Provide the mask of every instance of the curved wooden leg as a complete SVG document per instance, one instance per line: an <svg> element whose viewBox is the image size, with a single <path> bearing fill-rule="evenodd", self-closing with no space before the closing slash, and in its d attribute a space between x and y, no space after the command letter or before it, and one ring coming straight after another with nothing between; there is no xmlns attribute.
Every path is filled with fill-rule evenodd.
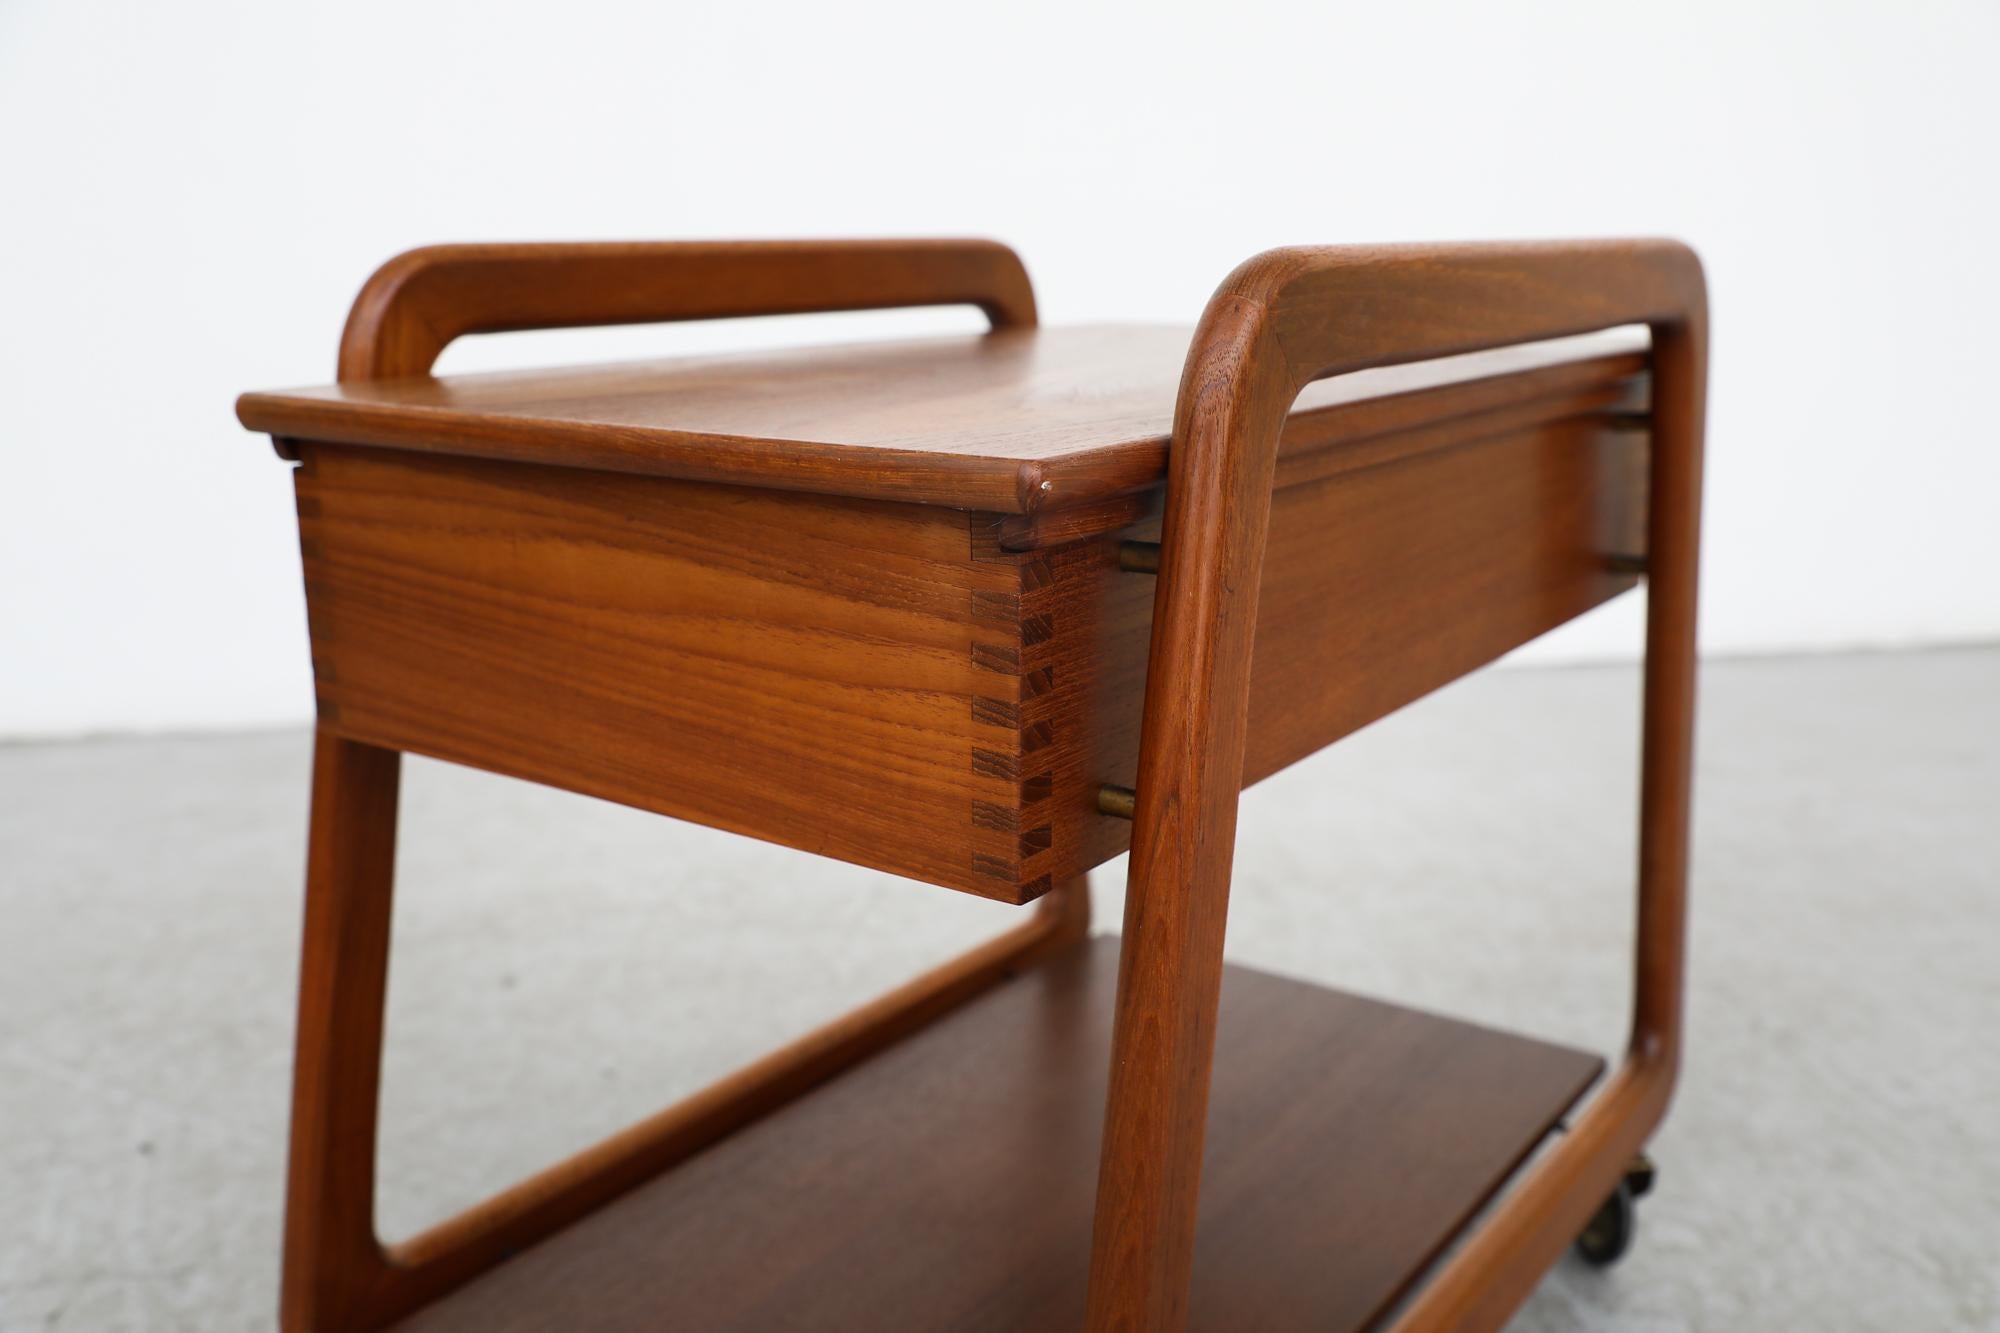
<svg viewBox="0 0 2000 1333"><path fill-rule="evenodd" d="M492 1265L788 1102L1047 956L1082 939L1091 918L1088 882L1081 876L1046 894L1029 920L763 1058L704 1090L402 1244L385 1249L374 1229L374 1181L384 1000L390 933L399 754L320 731L316 744L281 1300L281 1325L289 1333L378 1328L449 1291Z"/></svg>
<svg viewBox="0 0 2000 1333"><path fill-rule="evenodd" d="M1697 652L1696 624L1705 352L1700 331L1655 333L1655 413L1651 494L1634 999L1631 1033L1625 1060L1571 1124L1570 1131L1535 1163L1489 1217L1413 1298L1391 1327L1398 1333L1499 1329L1577 1236L1663 1119L1675 1088L1681 1060Z"/></svg>
<svg viewBox="0 0 2000 1333"><path fill-rule="evenodd" d="M435 1299L496 1263L663 1172L730 1133L775 1110L1082 937L1089 920L1088 880L1080 877L1046 894L1030 920L910 981L592 1147L521 1182L493 1198L389 1250L394 1294L389 1303L400 1314Z"/></svg>
<svg viewBox="0 0 2000 1333"><path fill-rule="evenodd" d="M389 941L400 755L319 731L315 745L280 1307L281 1326L289 1332L367 1327L387 1265L373 1227L374 1175L380 1058Z"/></svg>
<svg viewBox="0 0 2000 1333"><path fill-rule="evenodd" d="M1102 1142L1086 1324L1092 1333L1126 1330L1165 1333L1185 1326L1207 1105L1222 970L1223 902L1202 913L1181 895L1150 893L1136 883L1128 894L1114 1022L1111 1075Z"/></svg>

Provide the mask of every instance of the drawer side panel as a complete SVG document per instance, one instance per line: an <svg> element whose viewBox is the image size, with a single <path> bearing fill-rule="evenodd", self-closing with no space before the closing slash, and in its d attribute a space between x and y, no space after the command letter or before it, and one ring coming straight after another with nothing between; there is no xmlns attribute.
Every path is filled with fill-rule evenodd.
<svg viewBox="0 0 2000 1333"><path fill-rule="evenodd" d="M1615 569L1609 557L1644 555L1647 437L1624 417L1583 416L1519 427L1283 485L1276 491L1259 606L1245 770L1245 785L1262 779L1637 585L1635 576ZM1095 810L1097 784L1134 785L1152 612L1153 577L1117 571L1114 537L1077 583L1072 620L1089 627L1090 641L1075 646L1073 656L1096 659L1081 753L1058 772L1055 836L1061 874L1100 863L1127 849L1131 825ZM1157 541L1157 518L1122 535Z"/></svg>

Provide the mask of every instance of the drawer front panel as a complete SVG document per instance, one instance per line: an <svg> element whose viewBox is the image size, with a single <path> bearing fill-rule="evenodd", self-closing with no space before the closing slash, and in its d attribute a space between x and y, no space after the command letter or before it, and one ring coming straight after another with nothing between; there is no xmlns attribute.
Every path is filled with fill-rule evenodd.
<svg viewBox="0 0 2000 1333"><path fill-rule="evenodd" d="M1049 793L1021 749L1046 737L1022 718L1022 577L1035 558L973 559L973 518L957 511L502 463L306 444L296 482L321 723L359 739L573 790L1004 900L1021 900L1045 887L1050 834L1033 807Z"/></svg>

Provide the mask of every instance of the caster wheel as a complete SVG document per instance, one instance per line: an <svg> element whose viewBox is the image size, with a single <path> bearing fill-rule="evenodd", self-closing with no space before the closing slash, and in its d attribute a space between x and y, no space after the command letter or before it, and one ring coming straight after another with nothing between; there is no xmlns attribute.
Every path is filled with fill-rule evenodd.
<svg viewBox="0 0 2000 1333"><path fill-rule="evenodd" d="M1636 1191L1631 1181L1622 1181L1577 1238L1574 1248L1579 1258L1593 1267L1608 1267L1622 1258L1630 1248L1636 1229Z"/></svg>
<svg viewBox="0 0 2000 1333"><path fill-rule="evenodd" d="M1655 1182L1656 1169L1652 1161L1645 1154L1638 1154L1628 1167L1625 1176L1625 1183L1634 1198L1642 1198L1650 1193Z"/></svg>

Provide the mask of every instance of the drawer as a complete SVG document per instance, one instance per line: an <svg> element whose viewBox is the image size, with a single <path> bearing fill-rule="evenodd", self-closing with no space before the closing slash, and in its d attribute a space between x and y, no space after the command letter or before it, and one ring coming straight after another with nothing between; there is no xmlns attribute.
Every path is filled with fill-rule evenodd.
<svg viewBox="0 0 2000 1333"><path fill-rule="evenodd" d="M1120 543L1159 537L1144 493L1075 524L909 503L388 449L300 442L296 487L321 725L362 740L556 786L1008 902L1022 902L1124 850L1131 826L1097 810L1098 788L1134 781L1154 580L1120 568ZM1589 414L1409 432L1283 457L1261 593L1245 781L1263 777L1634 585L1632 573L1607 557L1642 553L1646 449L1642 418Z"/></svg>

